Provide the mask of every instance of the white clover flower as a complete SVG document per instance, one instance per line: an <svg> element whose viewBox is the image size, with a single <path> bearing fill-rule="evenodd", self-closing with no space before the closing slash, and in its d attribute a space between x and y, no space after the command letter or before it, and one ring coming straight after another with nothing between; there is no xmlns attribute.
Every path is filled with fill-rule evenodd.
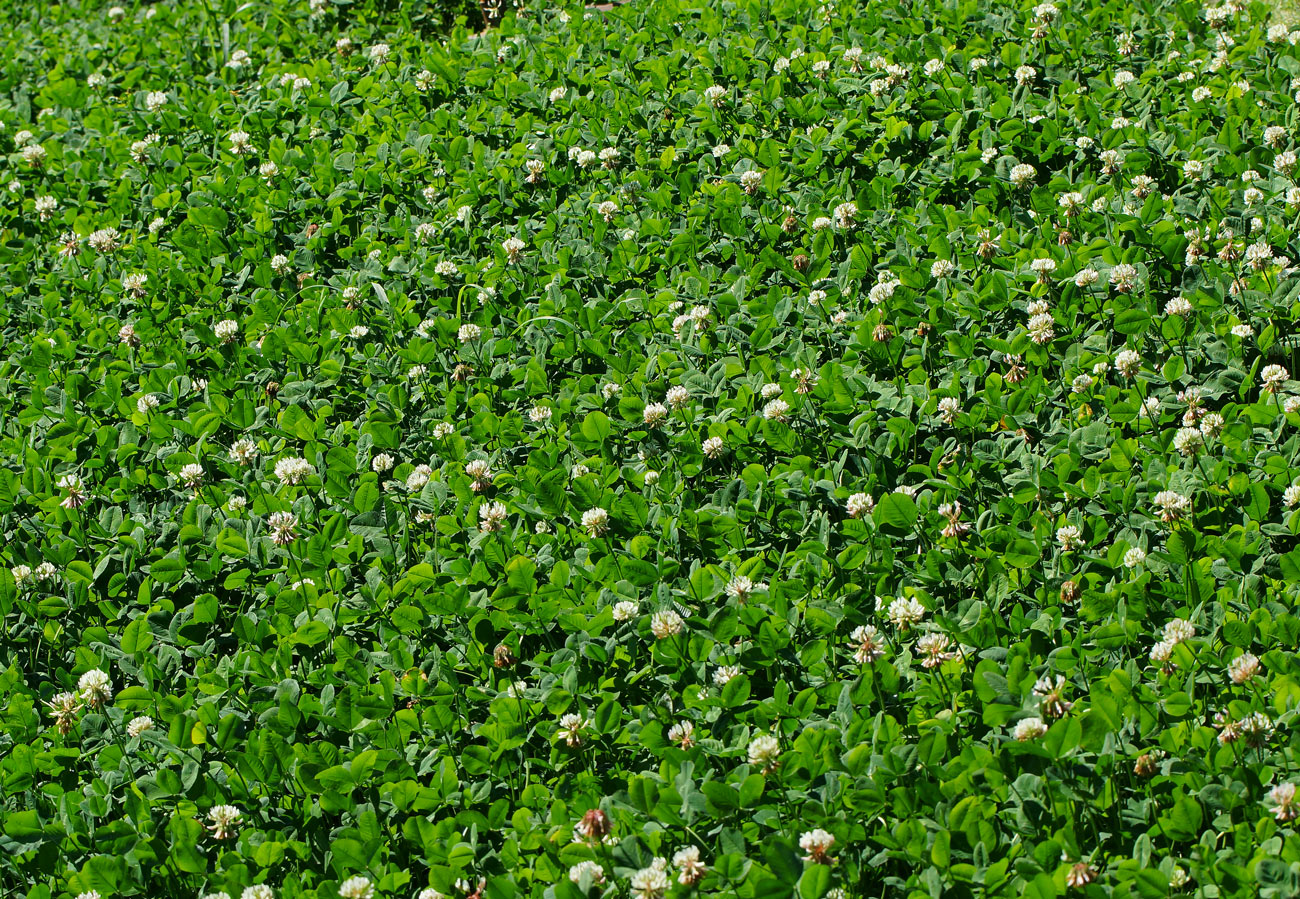
<svg viewBox="0 0 1300 899"><path fill-rule="evenodd" d="M36 198L34 205L40 221L47 221L52 218L55 211L58 207L58 200L52 196L42 196Z"/></svg>
<svg viewBox="0 0 1300 899"><path fill-rule="evenodd" d="M1297 788L1295 784L1287 782L1274 786L1269 793L1269 802L1274 806L1273 811L1275 819L1279 822L1288 822L1300 817L1300 803L1296 801Z"/></svg>
<svg viewBox="0 0 1300 899"><path fill-rule="evenodd" d="M701 861L701 852L699 847L693 845L684 848L673 854L672 865L679 870L678 882L685 886L692 886L704 877L708 867ZM690 725L689 721L684 723Z"/></svg>
<svg viewBox="0 0 1300 899"><path fill-rule="evenodd" d="M788 420L791 409L790 405L783 399L778 398L772 400L765 404L762 411L762 415L765 419L783 422Z"/></svg>
<svg viewBox="0 0 1300 899"><path fill-rule="evenodd" d="M898 597L891 601L887 610L887 617L891 624L901 631L906 631L912 626L918 624L925 616L925 608L915 597Z"/></svg>
<svg viewBox="0 0 1300 899"><path fill-rule="evenodd" d="M210 810L208 817L212 823L207 827L213 832L213 837L219 840L228 838L234 835L235 830L241 817L241 813L236 807L224 804L215 806Z"/></svg>
<svg viewBox="0 0 1300 899"><path fill-rule="evenodd" d="M1229 665L1228 672L1230 680L1237 685L1246 683L1260 673L1260 659L1256 656L1248 652L1233 660Z"/></svg>
<svg viewBox="0 0 1300 899"><path fill-rule="evenodd" d="M633 874L629 882L629 886L633 899L661 899L669 888L670 884L666 871L661 867L653 865L651 867L640 869Z"/></svg>
<svg viewBox="0 0 1300 899"><path fill-rule="evenodd" d="M78 691L83 701L92 707L99 706L111 697L110 677L101 669L93 669L81 675L78 682ZM40 576L40 567L36 573ZM50 563L42 563L46 566Z"/></svg>
<svg viewBox="0 0 1300 899"><path fill-rule="evenodd" d="M680 409L690 400L690 392L683 386L679 385L675 385L666 392L665 398L669 406L675 409Z"/></svg>
<svg viewBox="0 0 1300 899"><path fill-rule="evenodd" d="M1183 619L1173 619L1166 624L1163 633L1163 641L1172 645L1187 641L1195 636L1195 626Z"/></svg>
<svg viewBox="0 0 1300 899"><path fill-rule="evenodd" d="M606 532L609 526L609 513L605 509L597 507L583 513L581 521L583 527L591 537L597 537Z"/></svg>
<svg viewBox="0 0 1300 899"><path fill-rule="evenodd" d="M499 502L483 503L479 510L479 526L481 531L492 532L500 530L508 515L508 511L505 505Z"/></svg>
<svg viewBox="0 0 1300 899"><path fill-rule="evenodd" d="M129 737L133 738L137 738L147 731L152 729L154 725L153 719L148 716L138 716L131 719L127 726L126 730Z"/></svg>
<svg viewBox="0 0 1300 899"><path fill-rule="evenodd" d="M769 768L774 766L781 752L780 743L776 738L768 734L759 734L752 739L747 748L747 757L750 764L764 768Z"/></svg>
<svg viewBox="0 0 1300 899"><path fill-rule="evenodd" d="M854 660L860 664L869 664L884 656L884 641L875 625L862 625L855 628L850 635L850 639L854 646Z"/></svg>
<svg viewBox="0 0 1300 899"><path fill-rule="evenodd" d="M141 273L133 273L124 276L121 280L124 291L138 298L143 297L145 293L145 286L148 280L148 275Z"/></svg>
<svg viewBox="0 0 1300 899"><path fill-rule="evenodd" d="M594 886L601 885L606 881L603 867L597 862L593 860L584 860L570 867L568 875L570 881L575 884L579 884L585 875L589 878L589 882Z"/></svg>
<svg viewBox="0 0 1300 899"><path fill-rule="evenodd" d="M113 252L119 246L120 234L114 227L93 230L87 238L87 244L95 251L101 253Z"/></svg>
<svg viewBox="0 0 1300 899"><path fill-rule="evenodd" d="M681 633L684 627L684 621L678 613L670 609L656 612L652 615L650 625L653 635L658 639L664 639Z"/></svg>
<svg viewBox="0 0 1300 899"><path fill-rule="evenodd" d="M1133 291L1138 283L1138 271L1133 265L1126 263L1120 263L1111 269L1108 276L1110 284L1119 292L1126 293Z"/></svg>
<svg viewBox="0 0 1300 899"><path fill-rule="evenodd" d="M1131 378L1135 376L1140 370L1141 366L1141 357L1136 351L1129 349L1125 349L1117 353L1115 359L1115 367L1124 377Z"/></svg>
<svg viewBox="0 0 1300 899"><path fill-rule="evenodd" d="M660 403L651 403L646 405L643 411L643 420L644 424L651 428L657 427L665 421L669 413L667 406Z"/></svg>
<svg viewBox="0 0 1300 899"><path fill-rule="evenodd" d="M732 665L722 665L715 669L713 677L714 685L720 688L723 687L733 679L741 674L740 666Z"/></svg>
<svg viewBox="0 0 1300 899"><path fill-rule="evenodd" d="M297 537L296 528L298 524L297 516L290 512L284 511L277 511L269 516L267 522L272 534L272 542L279 546L285 546L293 542Z"/></svg>
<svg viewBox="0 0 1300 899"><path fill-rule="evenodd" d="M529 412L529 417L530 421L536 424L544 424L550 421L553 416L553 411L551 407L538 405L532 407Z"/></svg>
<svg viewBox="0 0 1300 899"><path fill-rule="evenodd" d="M827 854L835 843L835 837L828 832L819 828L802 834L799 841L800 848L805 852L804 861L809 863L822 864L831 864Z"/></svg>
<svg viewBox="0 0 1300 899"><path fill-rule="evenodd" d="M944 279L956 272L957 266L949 260L943 259L938 259L932 263L930 271L932 277L936 279Z"/></svg>
<svg viewBox="0 0 1300 899"><path fill-rule="evenodd" d="M1031 340L1038 345L1050 342L1054 337L1054 319L1050 313L1044 312L1032 316L1029 320L1027 327Z"/></svg>
<svg viewBox="0 0 1300 899"><path fill-rule="evenodd" d="M1200 429L1196 428L1185 427L1179 429L1173 439L1173 445L1175 450L1185 457L1195 456L1199 452L1204 449L1204 436Z"/></svg>
<svg viewBox="0 0 1300 899"><path fill-rule="evenodd" d="M755 592L766 591L769 586L765 583L756 583L746 576L742 575L737 575L730 580L726 586L725 593L729 597L743 603Z"/></svg>
<svg viewBox="0 0 1300 899"><path fill-rule="evenodd" d="M1012 184L1018 188L1022 188L1030 184L1036 176L1036 171L1035 167L1027 163L1022 163L1012 167L1009 173L1009 178Z"/></svg>
<svg viewBox="0 0 1300 899"><path fill-rule="evenodd" d="M239 326L236 321L227 319L219 322L213 327L213 332L216 337L224 343L228 343L234 339L238 333Z"/></svg>
<svg viewBox="0 0 1300 899"><path fill-rule="evenodd" d="M1013 739L1023 742L1036 739L1044 735L1048 729L1047 724L1039 717L1028 717L1017 722L1012 733Z"/></svg>
<svg viewBox="0 0 1300 899"><path fill-rule="evenodd" d="M1179 520L1191 510L1191 500L1186 496L1170 490L1158 492L1153 499L1153 503L1159 511L1162 521L1169 523Z"/></svg>
<svg viewBox="0 0 1300 899"><path fill-rule="evenodd" d="M1273 395L1279 392L1282 386L1289 378L1289 372L1282 365L1270 364L1263 369L1260 376L1265 391Z"/></svg>
<svg viewBox="0 0 1300 899"><path fill-rule="evenodd" d="M1078 526L1071 524L1067 524L1058 528L1056 532L1056 539L1063 553L1073 551L1077 547L1082 536L1082 532Z"/></svg>
<svg viewBox="0 0 1300 899"><path fill-rule="evenodd" d="M855 493L850 496L846 503L846 513L852 518L859 518L871 513L874 508L875 503L873 498L869 494L863 493Z"/></svg>
<svg viewBox="0 0 1300 899"><path fill-rule="evenodd" d="M315 473L314 468L307 460L297 457L286 457L276 462L273 470L276 477L280 482L282 486L290 486L299 484L306 478Z"/></svg>
<svg viewBox="0 0 1300 899"><path fill-rule="evenodd" d="M349 878L341 883L338 888L339 896L343 899L372 899L375 895L375 888L367 877L358 875Z"/></svg>

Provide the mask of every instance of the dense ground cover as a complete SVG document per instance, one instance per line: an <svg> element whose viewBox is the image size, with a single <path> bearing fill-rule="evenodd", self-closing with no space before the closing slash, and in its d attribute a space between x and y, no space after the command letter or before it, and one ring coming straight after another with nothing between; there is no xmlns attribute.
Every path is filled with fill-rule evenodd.
<svg viewBox="0 0 1300 899"><path fill-rule="evenodd" d="M1083 4L641 2L603 17L533 5L484 36L427 37L428 16L402 4L210 3L14 6L2 10L0 369L0 894L28 897L449 897L714 896L1288 896L1300 893L1296 745L1300 485L1296 139L1300 39L1255 7L1091 0Z"/></svg>

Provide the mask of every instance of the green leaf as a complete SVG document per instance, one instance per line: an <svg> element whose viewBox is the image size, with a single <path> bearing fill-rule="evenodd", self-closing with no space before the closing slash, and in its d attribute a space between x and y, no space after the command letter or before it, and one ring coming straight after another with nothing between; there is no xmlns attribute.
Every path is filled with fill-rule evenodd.
<svg viewBox="0 0 1300 899"><path fill-rule="evenodd" d="M798 883L798 894L801 899L821 899L831 887L831 871L829 866L820 864L808 864L804 869Z"/></svg>
<svg viewBox="0 0 1300 899"><path fill-rule="evenodd" d="M905 494L897 493L890 493L882 497L875 507L872 518L878 527L887 527L896 531L910 531L920 515L913 499Z"/></svg>
<svg viewBox="0 0 1300 899"><path fill-rule="evenodd" d="M164 584L174 584L181 580L186 570L185 564L178 556L170 555L151 563L149 574L154 580Z"/></svg>
<svg viewBox="0 0 1300 899"><path fill-rule="evenodd" d="M784 840L777 839L768 841L764 856L774 876L779 880L791 885L798 883L801 879L804 867L802 860ZM819 865L815 867L824 867Z"/></svg>
<svg viewBox="0 0 1300 899"><path fill-rule="evenodd" d="M611 421L605 413L599 410L594 410L586 415L581 426L581 432L588 441L598 444L604 443L610 435L612 430Z"/></svg>
<svg viewBox="0 0 1300 899"><path fill-rule="evenodd" d="M353 502L355 509L359 512L368 512L374 510L379 502L381 494L378 484L373 481L365 481L358 485Z"/></svg>
<svg viewBox="0 0 1300 899"><path fill-rule="evenodd" d="M1176 800L1164 819L1165 831L1171 839L1189 842L1199 839L1203 821L1203 812L1199 803L1189 796L1183 796Z"/></svg>
<svg viewBox="0 0 1300 899"><path fill-rule="evenodd" d="M294 631L290 638L291 642L308 646L315 646L328 640L330 635L329 629L324 623L317 621L308 621Z"/></svg>
<svg viewBox="0 0 1300 899"><path fill-rule="evenodd" d="M44 828L40 822L37 812L33 810L9 812L4 819L3 830L5 834L21 842L40 836L44 833Z"/></svg>
<svg viewBox="0 0 1300 899"><path fill-rule="evenodd" d="M248 553L248 544L243 535L230 528L224 528L219 533L215 541L217 550L225 555L241 558L246 557Z"/></svg>
<svg viewBox="0 0 1300 899"><path fill-rule="evenodd" d="M132 655L147 648L152 643L154 638L147 619L147 615L141 615L128 623L123 632L120 645L123 652Z"/></svg>
<svg viewBox="0 0 1300 899"><path fill-rule="evenodd" d="M1151 317L1146 311L1138 309L1125 309L1115 316L1114 323L1115 332L1126 335L1137 335L1145 332L1151 323Z"/></svg>
<svg viewBox="0 0 1300 899"><path fill-rule="evenodd" d="M607 698L598 707L593 718L593 724L597 732L603 734L612 733L621 726L622 710L618 702L612 698Z"/></svg>
<svg viewBox="0 0 1300 899"><path fill-rule="evenodd" d="M122 882L126 872L125 860L116 856L96 855L87 860L76 878L78 890L93 890L103 893L116 891Z"/></svg>
<svg viewBox="0 0 1300 899"><path fill-rule="evenodd" d="M762 796L766 786L766 779L762 774L755 773L750 775L742 782L739 792L739 805L743 808L753 808Z"/></svg>
<svg viewBox="0 0 1300 899"><path fill-rule="evenodd" d="M187 219L196 225L219 230L225 230L228 225L228 217L225 211L217 207L211 206L191 206L187 211Z"/></svg>

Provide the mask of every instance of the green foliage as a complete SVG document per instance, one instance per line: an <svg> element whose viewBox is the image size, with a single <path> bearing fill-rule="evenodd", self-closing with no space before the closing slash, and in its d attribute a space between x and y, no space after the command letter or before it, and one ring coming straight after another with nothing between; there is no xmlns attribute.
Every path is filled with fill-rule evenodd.
<svg viewBox="0 0 1300 899"><path fill-rule="evenodd" d="M121 7L13 4L0 11L1 254L0 338L0 895L37 899L148 897L741 897L1280 897L1300 895L1296 747L1300 468L1294 85L1300 52L1255 9L1101 0L1070 6L656 0L588 18L582 9L527 7L481 35L478 8L380 0L282 3L181 0Z"/></svg>

